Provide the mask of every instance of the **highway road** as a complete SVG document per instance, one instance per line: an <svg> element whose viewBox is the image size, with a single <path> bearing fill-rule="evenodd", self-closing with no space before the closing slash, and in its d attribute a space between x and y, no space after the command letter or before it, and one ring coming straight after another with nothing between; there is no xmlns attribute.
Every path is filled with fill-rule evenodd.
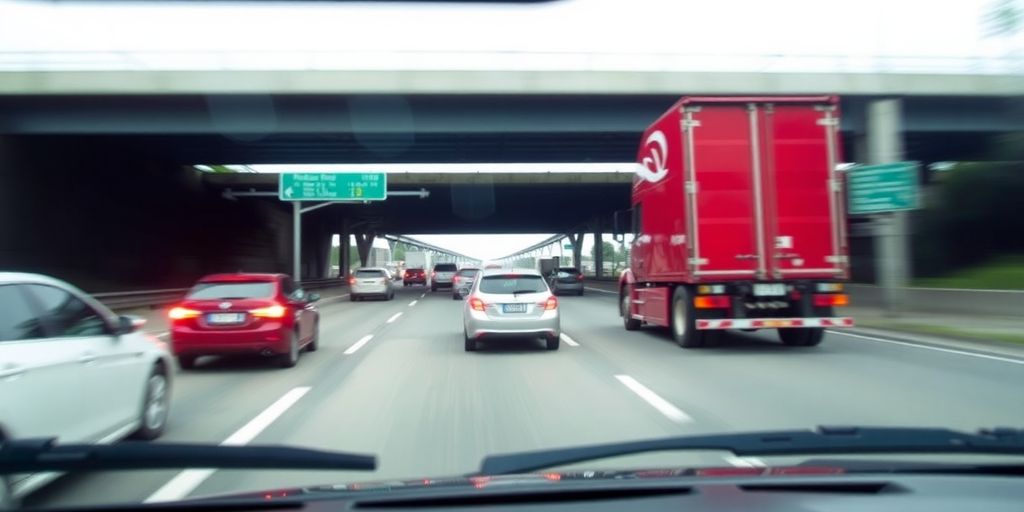
<svg viewBox="0 0 1024 512"><path fill-rule="evenodd" d="M614 295L590 289L585 297L561 297L563 342L557 353L544 350L538 340L503 340L474 353L463 352L460 302L451 300L450 293L399 288L394 301L349 302L342 295L321 304L321 350L303 355L295 369L274 369L261 360L207 359L194 371L178 373L169 426L161 442L184 442L281 444L378 454L377 472L160 471L70 475L39 491L26 502L29 507L171 499L209 494L304 485L461 474L476 470L485 454L683 434L811 427L816 425L941 426L967 429L1024 424L1024 360L894 342L831 332L819 348L789 348L777 342L773 333L731 333L715 348L689 351L677 347L663 330L628 333L622 329ZM757 465L764 461L713 453L658 455L592 464L588 467L610 467L655 462L659 465Z"/></svg>

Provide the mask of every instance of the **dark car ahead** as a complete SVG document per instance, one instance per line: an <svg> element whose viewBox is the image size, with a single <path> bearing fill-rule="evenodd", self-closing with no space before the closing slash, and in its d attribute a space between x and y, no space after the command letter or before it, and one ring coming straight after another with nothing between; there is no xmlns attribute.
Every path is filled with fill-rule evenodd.
<svg viewBox="0 0 1024 512"><path fill-rule="evenodd" d="M582 296L584 293L584 277L580 270L573 267L560 267L549 279L549 285L553 293L560 295L564 293L571 293Z"/></svg>
<svg viewBox="0 0 1024 512"><path fill-rule="evenodd" d="M304 348L314 352L317 348L319 324L319 312L314 304L319 298L318 294L306 292L297 286L287 274L269 274L237 273L209 275L203 278L189 291L184 300L169 311L171 340L174 353L183 369L192 368L198 357L206 355L234 355L257 354L272 357L281 367L293 367L297 362L300 350Z"/></svg>

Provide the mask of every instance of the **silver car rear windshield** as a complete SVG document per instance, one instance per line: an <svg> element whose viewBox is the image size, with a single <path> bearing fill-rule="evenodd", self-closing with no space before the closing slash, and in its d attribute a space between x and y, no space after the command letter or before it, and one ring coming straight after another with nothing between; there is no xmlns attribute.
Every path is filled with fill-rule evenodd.
<svg viewBox="0 0 1024 512"><path fill-rule="evenodd" d="M359 270L355 272L355 277L360 278L378 278L385 277L384 272L380 270Z"/></svg>
<svg viewBox="0 0 1024 512"><path fill-rule="evenodd" d="M540 276L530 275L494 275L484 277L481 281L479 289L481 293L494 294L510 294L519 293L542 292L548 290L543 280Z"/></svg>
<svg viewBox="0 0 1024 512"><path fill-rule="evenodd" d="M207 299L241 299L264 298L271 297L274 293L274 283L270 282L207 282L197 284L188 294L187 298L200 300Z"/></svg>

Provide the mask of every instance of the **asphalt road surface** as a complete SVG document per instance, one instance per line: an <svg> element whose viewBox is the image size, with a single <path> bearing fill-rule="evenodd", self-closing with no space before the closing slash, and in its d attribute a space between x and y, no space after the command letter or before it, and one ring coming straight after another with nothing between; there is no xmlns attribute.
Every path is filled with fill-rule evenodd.
<svg viewBox="0 0 1024 512"><path fill-rule="evenodd" d="M475 471L486 454L685 434L813 427L819 425L938 426L974 430L980 427L1024 425L1024 360L830 332L819 348L782 347L772 332L730 333L713 349L682 350L660 329L625 332L616 313L616 296L592 289L583 297L561 297L563 341L559 351L550 353L536 340L501 340L471 354L463 351L460 301L453 301L447 289L436 293L417 287L399 288L394 301L349 302L343 295L321 305L321 349L303 355L295 369L275 369L262 359L203 359L194 371L178 372L168 429L159 442L279 444L376 454L380 463L376 472L254 471L151 471L69 475L39 491L25 503L31 507L170 500L184 497L315 484L447 476ZM764 462L717 453L661 454L575 466L604 467L647 465L756 465Z"/></svg>

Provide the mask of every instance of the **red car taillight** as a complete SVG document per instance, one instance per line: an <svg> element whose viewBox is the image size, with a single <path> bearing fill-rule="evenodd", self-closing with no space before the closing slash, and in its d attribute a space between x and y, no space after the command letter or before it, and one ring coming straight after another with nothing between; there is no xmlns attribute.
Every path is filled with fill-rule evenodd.
<svg viewBox="0 0 1024 512"><path fill-rule="evenodd" d="M577 274L577 280L579 281L583 281L584 277L583 274Z"/></svg>
<svg viewBox="0 0 1024 512"><path fill-rule="evenodd" d="M248 312L253 316L260 318L270 318L277 319L285 317L287 313L287 308L278 304L274 304L274 305L262 308L253 309Z"/></svg>
<svg viewBox="0 0 1024 512"><path fill-rule="evenodd" d="M178 306L180 307L175 307L169 310L168 315L169 319L174 320L179 320L198 317L200 315L200 311L182 307Z"/></svg>
<svg viewBox="0 0 1024 512"><path fill-rule="evenodd" d="M545 310L553 310L557 309L558 305L558 299L554 296L550 296L543 304Z"/></svg>
<svg viewBox="0 0 1024 512"><path fill-rule="evenodd" d="M484 312L486 308L486 304L480 299L476 297L472 297L469 301L469 304L472 310Z"/></svg>
<svg viewBox="0 0 1024 512"><path fill-rule="evenodd" d="M350 285L355 284L356 279L355 278L354 276L350 276L348 279L349 286Z"/></svg>

